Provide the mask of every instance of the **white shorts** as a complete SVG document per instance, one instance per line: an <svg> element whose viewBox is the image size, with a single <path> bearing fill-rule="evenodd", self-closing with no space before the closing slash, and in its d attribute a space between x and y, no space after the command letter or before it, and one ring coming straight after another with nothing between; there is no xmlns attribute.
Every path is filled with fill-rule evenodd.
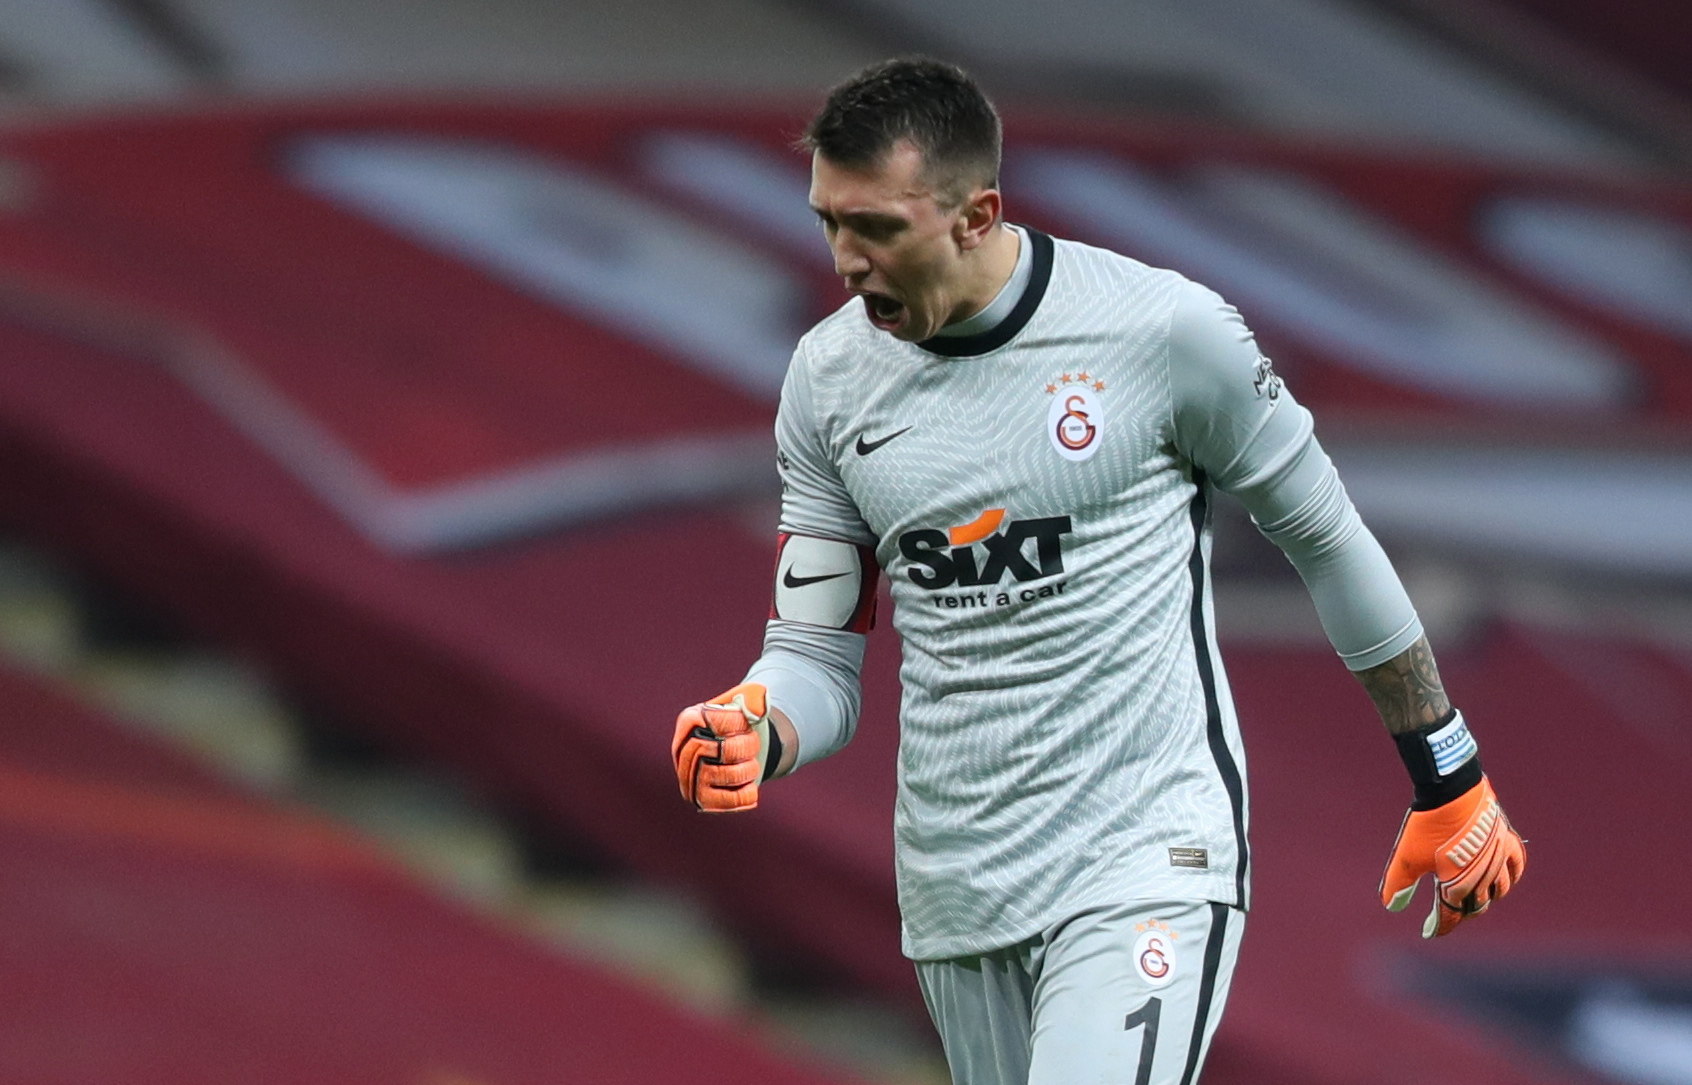
<svg viewBox="0 0 1692 1085"><path fill-rule="evenodd" d="M1086 911L1015 947L979 956L916 963L920 986L944 1047L955 1085L1194 1085L1228 994L1244 928L1244 912L1219 903L1135 901Z"/></svg>

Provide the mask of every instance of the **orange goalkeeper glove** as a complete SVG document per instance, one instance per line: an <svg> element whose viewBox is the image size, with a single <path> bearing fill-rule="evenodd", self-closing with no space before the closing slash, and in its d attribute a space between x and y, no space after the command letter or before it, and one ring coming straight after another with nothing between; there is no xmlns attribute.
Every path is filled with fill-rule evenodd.
<svg viewBox="0 0 1692 1085"><path fill-rule="evenodd" d="M754 682L737 686L702 704L691 706L678 715L671 749L682 796L704 812L731 812L756 808L760 782L773 772L780 760L779 741L769 724L766 687Z"/></svg>
<svg viewBox="0 0 1692 1085"><path fill-rule="evenodd" d="M1416 784L1416 800L1406 814L1381 881L1380 893L1383 906L1397 912L1409 906L1421 879L1430 872L1435 878L1435 904L1422 929L1424 939L1447 934L1466 918L1481 914L1520 879L1526 864L1525 842L1509 822L1480 764L1461 717L1456 715L1436 730L1398 737L1399 746Z"/></svg>

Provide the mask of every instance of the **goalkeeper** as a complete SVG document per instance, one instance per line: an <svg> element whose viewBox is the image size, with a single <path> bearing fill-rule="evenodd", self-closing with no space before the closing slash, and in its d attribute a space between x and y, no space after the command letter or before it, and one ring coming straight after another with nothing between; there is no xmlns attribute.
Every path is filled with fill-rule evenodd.
<svg viewBox="0 0 1692 1085"><path fill-rule="evenodd" d="M999 118L968 75L944 63L912 58L872 66L834 89L806 132L812 160L811 202L851 300L800 340L784 385L776 428L783 496L773 605L762 654L739 686L679 714L672 750L683 796L704 811L752 810L764 783L840 750L857 725L860 667L880 572L888 575L903 652L896 855L903 936L957 1085L1055 1085L1094 1080L1188 1085L1196 1079L1227 996L1249 900L1247 794L1239 729L1214 637L1209 564L1212 488L1235 494L1305 579L1329 640L1375 701L1413 782L1413 797L1379 888L1386 908L1403 910L1425 874L1436 884L1423 935L1441 936L1482 913L1522 875L1525 853L1482 771L1474 738L1445 693L1417 615L1380 546L1360 521L1312 427L1233 307L1180 274L1005 222L999 187Z"/></svg>

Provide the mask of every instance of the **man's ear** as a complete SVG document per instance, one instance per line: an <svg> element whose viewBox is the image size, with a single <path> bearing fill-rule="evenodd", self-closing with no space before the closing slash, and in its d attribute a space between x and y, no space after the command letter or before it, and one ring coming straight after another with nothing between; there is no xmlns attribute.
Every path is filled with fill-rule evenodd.
<svg viewBox="0 0 1692 1085"><path fill-rule="evenodd" d="M960 208L954 223L953 236L960 249L966 251L975 249L984 241L1002 214L1002 196L996 188L980 188L973 191Z"/></svg>

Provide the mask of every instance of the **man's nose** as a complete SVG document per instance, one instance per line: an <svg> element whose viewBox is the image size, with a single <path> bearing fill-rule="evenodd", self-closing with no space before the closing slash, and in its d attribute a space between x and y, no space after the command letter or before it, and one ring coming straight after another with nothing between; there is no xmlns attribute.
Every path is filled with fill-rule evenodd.
<svg viewBox="0 0 1692 1085"><path fill-rule="evenodd" d="M832 249L836 273L845 279L856 279L867 275L871 268L870 262L864 254L854 246L837 240Z"/></svg>

